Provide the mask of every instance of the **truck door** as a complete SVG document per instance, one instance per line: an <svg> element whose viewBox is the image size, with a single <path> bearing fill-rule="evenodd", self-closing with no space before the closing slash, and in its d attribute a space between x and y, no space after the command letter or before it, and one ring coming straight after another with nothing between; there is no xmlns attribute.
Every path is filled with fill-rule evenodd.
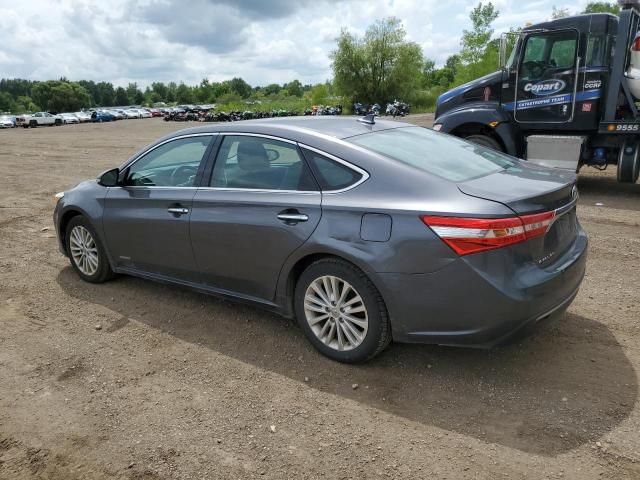
<svg viewBox="0 0 640 480"><path fill-rule="evenodd" d="M572 121L574 112L579 60L577 53L579 35L576 29L561 30L533 33L524 37L520 57L515 74L515 97L513 103L504 105L513 109L515 121L530 123L564 123Z"/></svg>

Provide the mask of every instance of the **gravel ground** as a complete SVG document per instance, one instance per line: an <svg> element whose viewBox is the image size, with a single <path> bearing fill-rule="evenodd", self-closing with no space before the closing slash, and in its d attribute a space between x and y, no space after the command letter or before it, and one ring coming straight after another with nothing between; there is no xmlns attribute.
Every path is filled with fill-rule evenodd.
<svg viewBox="0 0 640 480"><path fill-rule="evenodd" d="M104 286L81 283L57 248L51 217L53 194L119 163L154 138L187 125L147 119L103 124L0 131L0 437L0 479L167 479L314 478L340 479L415 478L484 479L512 478L639 479L640 471L640 408L637 403L640 360L640 309L637 302L640 279L640 185L617 185L614 172L585 172L580 179L579 216L591 239L586 279L577 298L563 318L543 325L520 343L489 351L395 344L367 365L349 366L332 362L314 352L294 323L252 307L238 305L182 289L122 276ZM430 115L415 115L409 120L429 125Z"/></svg>

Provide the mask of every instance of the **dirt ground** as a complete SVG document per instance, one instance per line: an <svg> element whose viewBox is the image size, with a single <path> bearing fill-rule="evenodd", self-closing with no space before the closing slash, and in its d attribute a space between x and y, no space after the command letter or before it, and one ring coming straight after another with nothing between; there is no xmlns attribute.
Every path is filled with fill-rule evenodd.
<svg viewBox="0 0 640 480"><path fill-rule="evenodd" d="M350 366L334 363L315 352L294 323L258 309L234 304L182 289L123 276L101 286L81 282L58 251L52 223L53 194L120 163L139 148L163 134L187 125L147 119L0 132L0 479L242 479L246 478L309 479L429 478L440 479L640 478L640 410L637 371L640 367L640 185L617 185L614 171L581 174L579 216L590 237L588 271L580 293L564 317L541 328L518 344L490 351L396 344L367 365ZM429 124L431 116L412 116L414 122Z"/></svg>

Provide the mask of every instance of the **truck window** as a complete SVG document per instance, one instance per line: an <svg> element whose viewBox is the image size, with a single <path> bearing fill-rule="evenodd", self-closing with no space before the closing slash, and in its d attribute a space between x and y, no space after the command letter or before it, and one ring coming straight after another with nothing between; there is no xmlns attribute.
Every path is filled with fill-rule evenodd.
<svg viewBox="0 0 640 480"><path fill-rule="evenodd" d="M569 67L574 64L574 60L576 43L576 39L567 39L565 40L558 40L553 43L549 60L549 64L556 67Z"/></svg>
<svg viewBox="0 0 640 480"><path fill-rule="evenodd" d="M534 61L539 61L543 60L545 50L545 46L547 42L546 37L540 36L536 36L528 39L526 43L526 49L524 55L523 62Z"/></svg>
<svg viewBox="0 0 640 480"><path fill-rule="evenodd" d="M590 36L588 40L587 52L586 59L586 66L605 66L604 57L606 41L606 37L601 35L602 36Z"/></svg>

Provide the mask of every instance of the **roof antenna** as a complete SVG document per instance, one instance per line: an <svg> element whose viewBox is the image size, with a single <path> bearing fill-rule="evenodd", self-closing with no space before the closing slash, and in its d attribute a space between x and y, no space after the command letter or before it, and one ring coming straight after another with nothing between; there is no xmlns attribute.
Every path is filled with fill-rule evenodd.
<svg viewBox="0 0 640 480"><path fill-rule="evenodd" d="M370 113L359 119L358 120L359 122L371 125L374 125L375 123L375 115L376 114Z"/></svg>

